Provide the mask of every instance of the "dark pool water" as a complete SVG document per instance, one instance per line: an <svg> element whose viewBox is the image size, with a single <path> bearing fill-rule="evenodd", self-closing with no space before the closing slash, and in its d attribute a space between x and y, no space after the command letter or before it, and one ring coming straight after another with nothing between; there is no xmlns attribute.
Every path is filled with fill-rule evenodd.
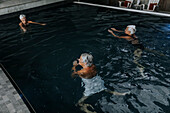
<svg viewBox="0 0 170 113"><path fill-rule="evenodd" d="M91 104L94 108L96 112L103 113L139 113L166 113L170 112L170 18L160 17L154 16L109 9L73 4L67 6L49 9L44 11L36 12L27 15L29 20L48 23L46 26L31 25L30 31L24 34L22 34L18 25L19 21L18 17L13 18L1 21L0 28L0 61L5 67L19 86L34 108L39 113L74 113L82 112L75 105L80 98L82 97L84 89L81 85L81 78L71 78L71 69L73 60L79 57L81 53L87 52L92 54L94 57L94 62L97 67L99 76L103 79L107 88L119 92L131 91L131 95L121 96L112 95L105 92L101 92L93 95L86 100L85 103ZM142 73L139 67L134 61L134 52L136 49L124 39L118 39L112 36L107 32L108 28L113 27L124 30L125 27L130 24L134 24L137 26L137 30L136 34L146 49L143 52L141 56L137 61L140 65L144 66Z"/></svg>

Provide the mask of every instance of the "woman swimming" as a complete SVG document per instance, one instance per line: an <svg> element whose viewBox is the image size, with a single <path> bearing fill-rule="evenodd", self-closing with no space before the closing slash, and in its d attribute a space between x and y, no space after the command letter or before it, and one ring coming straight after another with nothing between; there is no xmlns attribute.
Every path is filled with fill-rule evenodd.
<svg viewBox="0 0 170 113"><path fill-rule="evenodd" d="M31 21L27 21L26 16L27 15L21 14L19 17L19 18L21 21L19 24L20 28L25 32L27 31L27 28L31 22L31 24L36 24L43 25L43 26L47 24L43 23L40 23Z"/></svg>
<svg viewBox="0 0 170 113"><path fill-rule="evenodd" d="M144 46L140 43L138 38L135 34L136 30L136 26L134 25L128 25L125 30L126 31L121 31L114 28L110 28L113 30L108 30L108 32L109 32L115 37L119 38L123 38L125 39L137 49L134 51L134 59L133 61L136 65L137 63L137 68L138 68L142 76L144 77L144 72L143 74L144 70L144 66L142 66L142 65L138 63L138 60L141 58L142 50L144 50ZM123 32L125 33L120 36L115 35L113 32L113 31L119 32Z"/></svg>
<svg viewBox="0 0 170 113"><path fill-rule="evenodd" d="M114 28L111 28L112 30L109 29L108 32L109 32L115 37L120 38L124 38L125 39L135 47L140 49L143 50L144 48L144 46L140 43L138 38L135 34L136 30L136 26L134 25L128 25L125 30L126 31L121 31ZM115 35L113 32L113 31L119 32L123 32L125 33L120 36Z"/></svg>

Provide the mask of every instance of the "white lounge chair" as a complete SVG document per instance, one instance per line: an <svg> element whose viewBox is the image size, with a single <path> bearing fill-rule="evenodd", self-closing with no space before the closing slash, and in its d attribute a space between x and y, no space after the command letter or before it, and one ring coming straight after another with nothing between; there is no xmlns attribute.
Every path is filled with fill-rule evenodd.
<svg viewBox="0 0 170 113"><path fill-rule="evenodd" d="M160 0L149 0L147 7L147 10L152 11L154 11L156 7L157 6L158 6Z"/></svg>
<svg viewBox="0 0 170 113"><path fill-rule="evenodd" d="M131 8L132 4L133 4L133 0L126 0L124 1L118 1L119 3L119 7L122 7ZM124 3L124 5L121 4Z"/></svg>
<svg viewBox="0 0 170 113"><path fill-rule="evenodd" d="M139 5L141 1L139 0L137 0L137 3L133 5L136 7L139 6Z"/></svg>
<svg viewBox="0 0 170 113"><path fill-rule="evenodd" d="M135 6L133 7L137 9L140 8L140 10L144 10L145 6L145 4L141 4L141 0L137 0L136 4L132 5Z"/></svg>

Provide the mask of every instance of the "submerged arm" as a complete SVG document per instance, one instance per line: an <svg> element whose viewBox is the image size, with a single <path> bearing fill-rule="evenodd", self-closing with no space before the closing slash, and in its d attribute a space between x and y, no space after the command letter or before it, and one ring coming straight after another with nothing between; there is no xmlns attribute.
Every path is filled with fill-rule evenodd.
<svg viewBox="0 0 170 113"><path fill-rule="evenodd" d="M130 94L130 92L120 93L115 91L111 91L106 89L105 91L111 94L116 95L123 95Z"/></svg>
<svg viewBox="0 0 170 113"><path fill-rule="evenodd" d="M25 32L26 32L26 27L25 29L22 25L22 23L19 23L20 28Z"/></svg>
<svg viewBox="0 0 170 113"><path fill-rule="evenodd" d="M130 39L132 37L128 36L119 36L118 38Z"/></svg>

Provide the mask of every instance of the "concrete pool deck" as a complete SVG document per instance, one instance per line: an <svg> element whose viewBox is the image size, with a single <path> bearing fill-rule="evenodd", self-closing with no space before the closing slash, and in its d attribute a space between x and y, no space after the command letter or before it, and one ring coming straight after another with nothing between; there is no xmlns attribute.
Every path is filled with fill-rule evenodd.
<svg viewBox="0 0 170 113"><path fill-rule="evenodd" d="M3 15L4 15L17 12L20 11L28 9L30 9L42 6L51 4L61 2L67 1L65 0L0 0L0 16Z"/></svg>
<svg viewBox="0 0 170 113"><path fill-rule="evenodd" d="M30 113L29 109L27 107L23 101L14 87L3 71L1 67L0 68L0 113Z"/></svg>
<svg viewBox="0 0 170 113"><path fill-rule="evenodd" d="M108 8L113 9L126 11L140 13L154 15L159 16L170 17L170 14L166 13L156 12L143 10L139 10L127 8L116 7L114 6L103 5L90 3L84 2L74 1L74 3L79 4L92 6L99 7Z"/></svg>

